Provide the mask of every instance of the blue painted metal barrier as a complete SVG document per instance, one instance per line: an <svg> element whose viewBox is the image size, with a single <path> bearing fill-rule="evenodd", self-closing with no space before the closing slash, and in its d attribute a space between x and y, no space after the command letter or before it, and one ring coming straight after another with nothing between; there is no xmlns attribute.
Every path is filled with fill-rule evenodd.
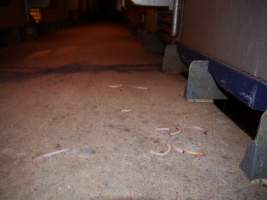
<svg viewBox="0 0 267 200"><path fill-rule="evenodd" d="M178 46L178 50L182 59L188 64L195 60L209 60L209 71L219 86L245 104L249 107L254 110L261 111L267 111L267 82L261 80L256 77L249 74L241 71L229 65L225 64L207 56L201 54L185 46L180 44Z"/></svg>

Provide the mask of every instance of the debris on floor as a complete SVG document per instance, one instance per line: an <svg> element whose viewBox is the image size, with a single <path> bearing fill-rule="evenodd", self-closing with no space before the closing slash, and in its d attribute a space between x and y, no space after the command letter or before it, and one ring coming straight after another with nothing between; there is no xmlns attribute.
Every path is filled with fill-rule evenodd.
<svg viewBox="0 0 267 200"><path fill-rule="evenodd" d="M35 158L34 157L34 161L38 161L43 159L48 158L61 154L65 153L70 151L70 149L64 149L60 150L52 152L38 156Z"/></svg>
<svg viewBox="0 0 267 200"><path fill-rule="evenodd" d="M188 128L193 129L199 131L204 131L204 129L202 127L198 126L193 126Z"/></svg>
<svg viewBox="0 0 267 200"><path fill-rule="evenodd" d="M170 136L174 136L178 135L182 133L182 130L180 128L176 128L176 131L175 132L171 132L170 135Z"/></svg>
<svg viewBox="0 0 267 200"><path fill-rule="evenodd" d="M109 85L110 88L115 89L123 87L123 86L124 85L120 84L115 85L117 84L113 85Z"/></svg>
<svg viewBox="0 0 267 200"><path fill-rule="evenodd" d="M89 147L81 147L83 148L74 149L70 149L68 148L52 152L38 156L33 159L35 161L37 161L52 157L60 154L67 153L71 153L78 156L85 158L86 158L94 154L96 154L96 152L93 148Z"/></svg>
<svg viewBox="0 0 267 200"><path fill-rule="evenodd" d="M203 152L198 151L194 151L188 150L174 146L175 147L173 147L176 152L184 154L184 153L195 156L196 157L203 157L207 155Z"/></svg>
<svg viewBox="0 0 267 200"><path fill-rule="evenodd" d="M179 128L175 128L177 129L173 132L172 133L170 128L156 128L156 131L162 133L167 133L171 136L175 136L181 134L182 130Z"/></svg>
<svg viewBox="0 0 267 200"><path fill-rule="evenodd" d="M195 157L203 157L207 155L205 153L200 151L196 151L188 150L174 146L173 145L174 150L179 153L193 155ZM164 152L160 152L150 151L151 154L158 156L165 156L169 154L172 148L173 147L169 144L167 144L168 149Z"/></svg>
<svg viewBox="0 0 267 200"><path fill-rule="evenodd" d="M131 109L122 109L121 112L124 113L128 113L132 111Z"/></svg>
<svg viewBox="0 0 267 200"><path fill-rule="evenodd" d="M150 151L151 154L158 156L165 156L169 154L171 150L171 146L169 143L167 146L167 150L164 152L160 152Z"/></svg>
<svg viewBox="0 0 267 200"><path fill-rule="evenodd" d="M148 90L148 88L147 87L139 86L132 86L132 88L139 90Z"/></svg>

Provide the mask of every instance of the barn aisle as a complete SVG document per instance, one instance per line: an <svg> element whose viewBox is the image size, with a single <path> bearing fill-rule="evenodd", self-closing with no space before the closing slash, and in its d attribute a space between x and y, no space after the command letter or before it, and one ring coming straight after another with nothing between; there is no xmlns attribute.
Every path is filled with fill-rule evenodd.
<svg viewBox="0 0 267 200"><path fill-rule="evenodd" d="M117 68L121 69L126 68L138 68L142 69L159 68L161 64L161 55L151 53L150 51L143 47L142 42L134 37L130 33L127 28L117 23L106 23L102 22L88 25L73 27L45 35L33 41L23 43L18 45L0 49L0 70L2 78L5 78L4 75L9 76L20 74L26 74L58 71L87 70L109 68Z"/></svg>
<svg viewBox="0 0 267 200"><path fill-rule="evenodd" d="M40 38L36 41L22 43L17 46L0 50L1 59L0 106L0 199L21 200L72 200L76 199L85 200L203 200L215 200L265 200L267 195L266 189L257 185L251 185L238 166L251 139L213 104L194 104L186 101L183 96L186 81L184 77L178 74L165 74L160 71L161 56L150 53L123 26L107 23L103 23L66 29Z"/></svg>

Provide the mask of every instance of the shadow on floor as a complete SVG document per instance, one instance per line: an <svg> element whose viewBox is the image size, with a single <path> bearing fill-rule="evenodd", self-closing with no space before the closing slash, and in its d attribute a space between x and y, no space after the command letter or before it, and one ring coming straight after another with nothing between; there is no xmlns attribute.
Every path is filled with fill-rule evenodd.
<svg viewBox="0 0 267 200"><path fill-rule="evenodd" d="M248 135L253 139L256 137L259 124L261 116L262 116L263 112L257 111L255 111L251 109L233 97L228 93L224 90L226 96L228 96L228 100L215 100L215 105L228 117L238 126ZM188 70L182 74L187 80L188 78ZM182 61L186 64L185 60Z"/></svg>
<svg viewBox="0 0 267 200"><path fill-rule="evenodd" d="M232 97L228 97L230 98L227 100L217 100L215 101L215 105L225 114L237 125L247 134L253 139L255 139L257 132L258 127L262 113L263 112L257 111L255 111L249 108L245 105L239 101Z"/></svg>
<svg viewBox="0 0 267 200"><path fill-rule="evenodd" d="M29 79L45 75L56 74L67 74L85 72L90 72L94 73L106 71L113 71L121 73L129 73L132 71L159 71L161 66L161 64L127 64L105 65L94 65L86 66L78 64L69 64L63 66L47 69L30 68L14 69L10 68L4 69L0 69L0 83L3 82L18 80L22 80Z"/></svg>

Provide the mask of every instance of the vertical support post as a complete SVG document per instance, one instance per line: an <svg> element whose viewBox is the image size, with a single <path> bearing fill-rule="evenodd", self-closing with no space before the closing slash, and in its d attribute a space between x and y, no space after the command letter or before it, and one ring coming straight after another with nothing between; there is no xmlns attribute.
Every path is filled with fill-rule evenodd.
<svg viewBox="0 0 267 200"><path fill-rule="evenodd" d="M242 170L245 172L249 179L253 180L254 179L266 179L267 177L267 111L264 111L266 112L262 115L256 139L249 146L246 153L241 165Z"/></svg>
<svg viewBox="0 0 267 200"><path fill-rule="evenodd" d="M174 38L177 34L178 23L179 9L179 0L174 0L173 16L172 29L172 35Z"/></svg>
<svg viewBox="0 0 267 200"><path fill-rule="evenodd" d="M186 89L185 94L187 100L194 102L211 102L216 99L226 99L225 95L221 92L212 76L209 72L208 69L209 61L193 61L190 65L189 71L189 75Z"/></svg>
<svg viewBox="0 0 267 200"><path fill-rule="evenodd" d="M162 70L166 72L177 72L177 73L181 72L185 72L186 71L186 67L184 63L181 60L177 50L177 46L174 44L170 45L167 45L165 49L165 53L163 59L163 61Z"/></svg>

